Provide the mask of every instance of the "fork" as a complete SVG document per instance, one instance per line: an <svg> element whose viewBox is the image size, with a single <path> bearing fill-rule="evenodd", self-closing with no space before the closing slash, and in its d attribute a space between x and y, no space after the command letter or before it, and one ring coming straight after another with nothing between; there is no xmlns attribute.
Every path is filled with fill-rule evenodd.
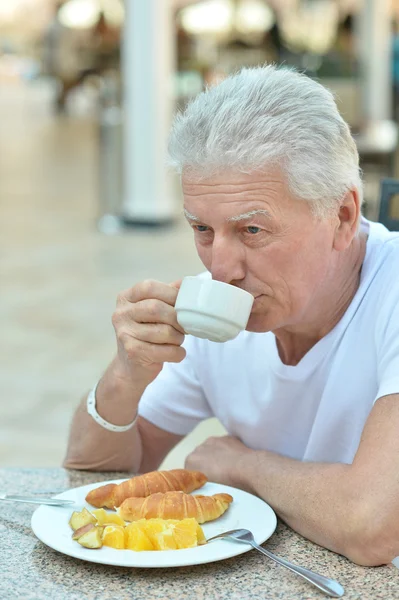
<svg viewBox="0 0 399 600"><path fill-rule="evenodd" d="M246 529L234 529L209 538L206 542L224 538L231 538L239 542L249 544L263 554L267 556L277 563L287 568L302 577L306 580L331 597L338 598L342 597L344 593L344 588L336 581L318 574L307 569L293 564L286 560L273 554L256 543L252 533Z"/></svg>
<svg viewBox="0 0 399 600"><path fill-rule="evenodd" d="M42 498L26 496L8 494L0 495L0 501L21 502L26 503L47 505L50 506L58 506L63 507L75 505L75 501L71 500L52 498Z"/></svg>

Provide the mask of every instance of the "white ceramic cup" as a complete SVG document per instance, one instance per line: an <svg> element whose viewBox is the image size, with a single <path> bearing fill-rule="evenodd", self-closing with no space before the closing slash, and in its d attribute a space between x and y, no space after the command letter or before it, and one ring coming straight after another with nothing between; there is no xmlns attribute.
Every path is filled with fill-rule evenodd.
<svg viewBox="0 0 399 600"><path fill-rule="evenodd" d="M184 277L179 290L175 306L177 314L177 320L186 333L202 338L217 342L225 342L235 338L241 331L245 330L255 298L250 293L231 285L211 279L209 274L204 275Z"/></svg>

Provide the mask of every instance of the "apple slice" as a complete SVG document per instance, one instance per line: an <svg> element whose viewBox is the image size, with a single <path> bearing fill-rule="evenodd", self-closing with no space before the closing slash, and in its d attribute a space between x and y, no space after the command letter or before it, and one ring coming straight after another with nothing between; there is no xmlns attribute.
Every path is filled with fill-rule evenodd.
<svg viewBox="0 0 399 600"><path fill-rule="evenodd" d="M69 524L74 531L75 531L86 525L91 523L96 525L97 519L85 508L80 512L74 511L69 521Z"/></svg>
<svg viewBox="0 0 399 600"><path fill-rule="evenodd" d="M83 535L91 530L96 527L93 523L89 523L85 525L74 531L72 535L72 539L76 541Z"/></svg>
<svg viewBox="0 0 399 600"><path fill-rule="evenodd" d="M101 548L103 544L102 541L103 528L94 526L91 529L79 537L78 542L83 547L91 549L97 549Z"/></svg>

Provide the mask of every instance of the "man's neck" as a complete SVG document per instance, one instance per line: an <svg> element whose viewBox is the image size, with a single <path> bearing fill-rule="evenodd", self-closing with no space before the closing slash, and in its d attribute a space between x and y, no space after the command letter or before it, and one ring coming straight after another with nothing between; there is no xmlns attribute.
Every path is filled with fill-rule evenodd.
<svg viewBox="0 0 399 600"><path fill-rule="evenodd" d="M297 365L304 356L316 343L330 332L342 318L352 301L360 284L360 275L366 251L367 234L360 234L353 241L350 247L336 266L335 270L337 275L329 284L320 296L317 303L319 308L315 314L313 305L313 318L307 323L296 326L279 329L275 333L277 346L280 358L284 364L293 366Z"/></svg>

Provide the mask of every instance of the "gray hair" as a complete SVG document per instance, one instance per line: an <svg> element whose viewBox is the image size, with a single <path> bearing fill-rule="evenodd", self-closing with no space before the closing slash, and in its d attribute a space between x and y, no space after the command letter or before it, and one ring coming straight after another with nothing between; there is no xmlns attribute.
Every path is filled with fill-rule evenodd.
<svg viewBox="0 0 399 600"><path fill-rule="evenodd" d="M193 173L199 177L208 177L218 172L231 169L246 173L278 166L282 168L287 180L290 191L297 197L311 202L314 213L320 217L326 216L334 210L347 191L356 189L362 202L362 185L358 152L348 126L339 113L332 93L320 84L306 76L291 69L269 65L264 67L246 68L199 94L187 107L184 112L176 115L169 139L169 163L180 173Z"/></svg>

